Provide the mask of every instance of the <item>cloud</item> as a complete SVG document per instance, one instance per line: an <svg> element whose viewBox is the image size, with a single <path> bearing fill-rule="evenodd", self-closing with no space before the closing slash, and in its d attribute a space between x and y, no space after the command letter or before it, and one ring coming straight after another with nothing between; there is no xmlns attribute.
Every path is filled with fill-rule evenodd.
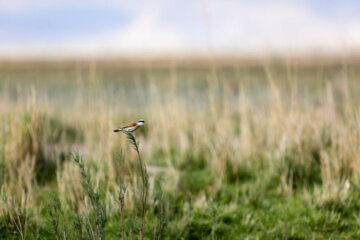
<svg viewBox="0 0 360 240"><path fill-rule="evenodd" d="M108 47L123 51L136 51L159 50L170 51L174 49L180 49L190 45L191 44L186 41L185 34L173 26L162 21L160 15L155 8L154 10L141 13L129 24L118 30L105 33L103 37L98 40L100 46L103 41L105 46L110 46Z"/></svg>
<svg viewBox="0 0 360 240"><path fill-rule="evenodd" d="M121 1L93 1L77 1L77 4L93 4L108 8L125 11L131 20L110 28L102 28L84 35L80 31L74 32L62 30L63 39L55 42L41 42L41 39L31 41L25 38L20 40L7 42L0 40L0 53L23 52L38 52L42 53L61 52L76 52L97 54L103 52L122 53L200 51L206 51L210 49L214 51L260 51L264 50L285 51L291 50L302 51L310 51L314 49L326 51L341 51L347 48L355 48L360 49L360 17L355 10L360 6L356 2L348 1L341 2L303 1L267 1L263 0L247 1L228 1L210 0L202 2L186 1ZM11 14L21 17L31 12L49 9L71 4L68 0L63 1L57 0L49 1L35 0L30 3L24 0L0 1L0 12Z"/></svg>
<svg viewBox="0 0 360 240"><path fill-rule="evenodd" d="M261 2L257 1L247 4L242 4L238 2L233 2L226 4L222 4L216 1L212 1L208 9L211 21L211 41L215 48L223 48L235 46L241 49L257 49L261 48L278 49L311 49L316 48L321 49L336 48L340 48L346 43L354 46L358 46L357 36L360 29L358 22L353 19L346 21L346 16L343 16L343 20L339 22L337 18L324 18L321 13L313 11L310 7L295 1L289 2Z"/></svg>

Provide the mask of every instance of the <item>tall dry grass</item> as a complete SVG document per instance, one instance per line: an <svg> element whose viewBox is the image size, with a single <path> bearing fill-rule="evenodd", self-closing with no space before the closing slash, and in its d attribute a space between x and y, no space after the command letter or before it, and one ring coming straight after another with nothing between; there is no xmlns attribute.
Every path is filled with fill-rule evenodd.
<svg viewBox="0 0 360 240"><path fill-rule="evenodd" d="M277 191L290 196L295 188L315 186L318 201L346 196L349 183L358 183L360 175L359 153L360 133L358 99L351 92L356 83L340 69L335 81L327 81L326 87L317 87L315 93L309 93L296 78L296 74L288 69L285 82L271 66L264 68L265 83L261 89L260 100L253 96L240 74L230 81L221 78L215 68L208 69L207 82L201 89L201 98L195 87L196 81L188 81L179 94L179 86L184 79L179 79L176 68L172 68L166 82L156 81L150 69L146 74L148 88L136 88L135 97L146 103L144 107L127 107L129 101L121 91L111 100L117 104L109 104L100 76L96 74L96 68L93 64L88 74L77 74L78 85L75 102L65 108L54 108L44 99L51 98L41 91L22 96L22 101L13 101L6 93L1 97L1 158L5 169L1 187L1 196L7 196L7 205L0 205L2 215L7 213L11 202L22 208L36 207L37 194L35 188L39 184L36 176L43 173L36 170L43 162L52 161L56 163L56 183L61 201L67 204L63 207L84 211L84 205L79 172L66 154L62 161L59 152L64 148L69 151L77 149L84 157L97 190L100 186L105 194L106 212L118 212L117 191L120 177L129 183L125 197L128 208L133 208L137 197L136 153L126 147L126 139L113 134L112 129L142 117L148 121L143 131L136 133L144 159L148 161L150 192L154 189L154 176L159 173L165 174L164 191L181 192L181 171L188 166L196 165L198 161L203 161L214 177L213 183L206 189L206 193L216 193L230 173L235 173L240 167L266 166L270 175L280 179ZM54 130L49 122L53 119L58 120L61 133L66 135L65 126L72 125L83 137L70 144L62 138L56 143L49 142L49 138ZM122 165L120 169L116 157L121 148L123 157ZM201 202L205 191L193 197ZM55 156L47 153L44 149L55 152Z"/></svg>

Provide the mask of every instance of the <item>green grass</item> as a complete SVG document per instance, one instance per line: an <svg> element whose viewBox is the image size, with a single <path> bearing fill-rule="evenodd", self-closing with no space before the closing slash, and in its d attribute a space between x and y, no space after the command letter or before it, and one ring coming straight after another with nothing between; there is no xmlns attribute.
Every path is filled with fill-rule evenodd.
<svg viewBox="0 0 360 240"><path fill-rule="evenodd" d="M344 202L339 201L327 202L320 205L304 197L301 189L295 191L293 196L287 197L277 193L276 189L265 187L272 184L261 179L244 183L239 182L235 185L223 185L214 201L217 210L215 232L215 239L313 239L352 239L357 237L359 233L359 212L360 208L358 198L360 192L354 189L354 193ZM211 239L212 220L210 211L200 205L195 207L190 199L186 200L181 196L166 194L166 208L168 220L168 224L164 232L164 239L207 239ZM46 211L46 203L51 197L42 199L40 204L41 220L35 220L30 214L27 235L27 239L54 239L50 218ZM120 213L113 213L108 220L104 232L106 239L117 239L121 237ZM138 236L140 224L139 220L134 213L127 210L124 215L126 236ZM0 233L2 238L19 239L19 235L7 216L0 218ZM152 240L156 215L153 208L149 207L146 223L146 237ZM74 213L66 212L66 223L71 229L74 219ZM187 173L187 181L199 181L197 176ZM227 198L237 199L235 203Z"/></svg>
<svg viewBox="0 0 360 240"><path fill-rule="evenodd" d="M317 204L315 191L309 191L310 196L304 196L304 189L300 187L295 188L292 196L285 196L281 192L273 177L269 176L265 168L250 167L246 167L246 175L243 169L231 174L231 179L236 179L223 184L214 198L214 204L217 210L216 216L215 239L330 239L354 239L359 235L360 211L360 188L354 187L348 198L344 200L336 199ZM165 210L168 224L164 230L164 239L211 239L212 220L211 211L202 204L195 201L197 194L204 192L212 183L211 179L215 178L208 170L196 170L184 169L182 174L178 193L165 193ZM50 193L43 191L43 196L39 200L40 219L35 219L30 213L27 234L27 239L54 239L52 227L47 204L52 204L51 195L57 192ZM104 232L105 239L119 239L121 235L120 213L118 212L109 215ZM124 216L126 237L138 236L140 225L140 220L134 213L125 207ZM19 235L9 218L5 216L0 219L0 237L10 239L18 239ZM157 215L153 205L148 207L145 233L148 239L152 239ZM64 224L72 228L75 216L75 212L65 211Z"/></svg>

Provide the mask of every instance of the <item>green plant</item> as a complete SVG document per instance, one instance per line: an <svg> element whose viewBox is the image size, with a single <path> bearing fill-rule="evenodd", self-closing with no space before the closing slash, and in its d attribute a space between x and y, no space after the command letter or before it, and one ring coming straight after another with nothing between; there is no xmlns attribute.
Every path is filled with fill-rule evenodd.
<svg viewBox="0 0 360 240"><path fill-rule="evenodd" d="M141 210L141 227L140 236L141 240L145 239L144 238L145 223L146 213L147 198L148 188L148 177L146 167L141 158L138 146L138 144L134 136L131 132L125 131L121 131L126 134L129 141L134 148L137 153L140 168L142 185L141 204L142 205Z"/></svg>
<svg viewBox="0 0 360 240"><path fill-rule="evenodd" d="M125 195L127 187L126 184L124 184L120 183L119 188L119 194L118 198L120 203L120 209L121 221L122 235L122 239L124 240L125 234L124 223L123 212L125 200Z"/></svg>
<svg viewBox="0 0 360 240"><path fill-rule="evenodd" d="M122 161L123 157L121 150L116 158L118 159L118 170L117 170L119 186L118 198L120 205L120 210L121 224L122 240L124 240L125 236L124 218L124 214L125 196L127 188L127 185L124 183L123 182L121 175L121 173Z"/></svg>
<svg viewBox="0 0 360 240"><path fill-rule="evenodd" d="M209 204L210 202L210 211L212 222L212 229L211 233L212 237L212 240L215 240L215 230L217 218L217 210L215 202L214 203L213 199L210 199Z"/></svg>
<svg viewBox="0 0 360 240"><path fill-rule="evenodd" d="M59 200L56 196L53 196L53 198L52 203L48 205L48 212L51 218L51 223L53 228L54 234L57 240L62 239L62 234L64 237L65 240L67 234L64 228L62 230L61 227L61 222L60 218L62 217L64 220L64 214L61 208L61 204Z"/></svg>
<svg viewBox="0 0 360 240"><path fill-rule="evenodd" d="M83 230L82 226L84 225L82 216L78 213L77 212L73 225L74 225L74 229L75 233L74 232L75 238L75 239L79 239L82 240L83 238Z"/></svg>
<svg viewBox="0 0 360 240"><path fill-rule="evenodd" d="M165 204L166 204L165 199L164 193L162 188L161 183L158 179L155 183L154 209L157 221L159 225L158 231L156 231L156 222L155 225L155 235L154 239L161 240L167 227L167 218Z"/></svg>
<svg viewBox="0 0 360 240"><path fill-rule="evenodd" d="M88 219L88 230L92 233L93 239L96 234L96 238L103 239L105 238L104 234L104 230L107 218L106 217L106 212L104 203L101 202L100 196L98 192L95 192L94 187L92 183L90 178L90 174L85 170L85 167L82 159L78 153L73 154L73 161L78 165L80 170L82 187L86 195L89 197L93 215L95 219L94 220L96 228L96 231L93 230L92 227L91 221L90 221L88 212L86 212L86 216Z"/></svg>

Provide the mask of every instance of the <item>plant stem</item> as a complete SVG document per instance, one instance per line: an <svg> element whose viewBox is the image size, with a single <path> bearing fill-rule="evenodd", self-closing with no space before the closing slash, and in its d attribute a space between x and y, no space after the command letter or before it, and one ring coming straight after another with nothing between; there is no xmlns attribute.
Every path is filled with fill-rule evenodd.
<svg viewBox="0 0 360 240"><path fill-rule="evenodd" d="M124 229L123 214L123 208L122 206L120 211L121 215L121 219L122 231L122 240L124 240Z"/></svg>
<svg viewBox="0 0 360 240"><path fill-rule="evenodd" d="M125 238L124 222L123 219L123 212L125 200L126 186L121 184L121 182L120 181L119 190L119 194L120 210L121 219L122 235L122 240L126 239Z"/></svg>
<svg viewBox="0 0 360 240"><path fill-rule="evenodd" d="M146 204L147 198L146 200L145 182L145 174L143 165L141 157L137 147L136 146L136 150L138 154L138 156L142 178L142 220L141 235L141 240L145 239L144 238L145 218L146 210ZM137 146L137 144L135 145Z"/></svg>
<svg viewBox="0 0 360 240"><path fill-rule="evenodd" d="M140 234L140 239L143 240L144 238L145 221L146 213L146 205L147 199L146 195L147 189L147 179L146 168L143 163L141 158L139 150L138 145L134 136L131 132L124 131L124 132L127 136L130 142L133 146L135 149L137 153L140 167L142 184L142 197L141 195L142 207L141 214L142 222Z"/></svg>

